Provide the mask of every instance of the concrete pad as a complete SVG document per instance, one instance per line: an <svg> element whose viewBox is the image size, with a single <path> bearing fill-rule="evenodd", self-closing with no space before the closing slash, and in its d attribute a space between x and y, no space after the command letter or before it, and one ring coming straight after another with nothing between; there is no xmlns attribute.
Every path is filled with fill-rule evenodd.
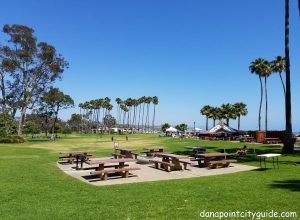
<svg viewBox="0 0 300 220"><path fill-rule="evenodd" d="M258 167L251 166L233 163L229 167L225 168L212 169L204 168L200 168L196 166L197 162L193 162L185 160L192 163L191 165L188 165L187 170L174 171L168 172L159 169L155 169L153 164L138 164L134 162L128 163L130 167L136 167L141 169L139 170L135 170L130 173L128 178L122 178L116 175L108 175L108 181L101 181L99 177L89 175L91 174L89 173L95 169L87 169L93 167L89 165L84 163L83 170L76 170L75 168L76 164L67 164L57 163L57 165L62 171L71 176L77 179L86 183L98 186L110 185L130 183L147 182L152 181L156 181L178 179L198 177L207 176L227 174L258 169ZM105 159L110 159L108 158L102 158Z"/></svg>

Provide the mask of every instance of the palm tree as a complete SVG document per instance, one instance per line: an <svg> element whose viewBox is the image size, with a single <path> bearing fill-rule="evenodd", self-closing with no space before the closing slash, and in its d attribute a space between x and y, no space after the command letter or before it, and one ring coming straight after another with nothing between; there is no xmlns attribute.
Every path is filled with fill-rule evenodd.
<svg viewBox="0 0 300 220"><path fill-rule="evenodd" d="M221 109L217 107L211 107L209 114L208 118L209 116L209 118L213 119L213 125L214 127L216 123L215 122L216 120L221 118Z"/></svg>
<svg viewBox="0 0 300 220"><path fill-rule="evenodd" d="M261 66L262 74L263 78L264 76L265 90L265 131L269 130L268 129L268 104L267 87L267 79L270 75L272 73L272 69L269 62L265 60Z"/></svg>
<svg viewBox="0 0 300 220"><path fill-rule="evenodd" d="M149 114L149 110L150 104L152 101L152 97L148 96L148 98L147 96L145 102L147 105L147 111L146 118L145 127L149 128L148 129L149 132L150 125Z"/></svg>
<svg viewBox="0 0 300 220"><path fill-rule="evenodd" d="M121 114L120 111L121 111L120 106L122 103L122 99L120 98L116 98L115 100L118 106L117 105L117 110L118 118L117 116L118 120L118 124L122 123L120 121L120 119Z"/></svg>
<svg viewBox="0 0 300 220"><path fill-rule="evenodd" d="M285 0L285 54L286 74L286 86L285 103L286 123L286 137L284 142L284 146L282 150L283 153L293 153L294 151L294 144L292 138L292 123L291 102L291 92L290 71L290 65L289 44L289 0ZM298 2L299 10L300 12L300 0L298 0Z"/></svg>
<svg viewBox="0 0 300 220"><path fill-rule="evenodd" d="M208 121L210 113L212 107L208 105L204 105L206 106L203 106L201 110L200 109L200 113L205 116L206 116L206 130L208 130Z"/></svg>
<svg viewBox="0 0 300 220"><path fill-rule="evenodd" d="M141 103L143 104L142 119L142 133L144 130L144 110L146 98L144 95L142 98L141 96Z"/></svg>
<svg viewBox="0 0 300 220"><path fill-rule="evenodd" d="M242 116L246 116L248 114L247 105L242 102L238 102L233 105L235 112L236 116L237 114L238 120L238 130L240 130L240 117Z"/></svg>
<svg viewBox="0 0 300 220"><path fill-rule="evenodd" d="M141 107L143 102L142 98L139 98L138 101L139 111L138 116L139 114L138 119L138 131L140 131L140 125L141 111Z"/></svg>
<svg viewBox="0 0 300 220"><path fill-rule="evenodd" d="M158 106L159 100L157 96L153 96L155 97L152 97L152 102L154 106L153 114L152 127L152 131L154 131L154 125L156 113L156 106L157 104Z"/></svg>
<svg viewBox="0 0 300 220"><path fill-rule="evenodd" d="M250 64L249 68L251 72L252 73L256 73L254 74L258 75L260 82L260 89L261 93L260 100L259 110L258 123L259 130L261 130L261 112L263 97L263 89L262 76L262 72L261 67L265 60L261 58L258 58Z"/></svg>
<svg viewBox="0 0 300 220"><path fill-rule="evenodd" d="M281 81L284 93L284 97L285 97L286 91L285 85L282 77L282 72L285 71L286 67L285 66L285 58L281 57L282 56L278 56L274 59L276 60L271 61L271 66L273 74L274 73L278 73Z"/></svg>
<svg viewBox="0 0 300 220"><path fill-rule="evenodd" d="M221 107L222 117L224 119L226 119L226 123L229 127L229 120L232 119L236 119L237 115L235 114L235 110L232 104L228 103L227 104L223 104Z"/></svg>

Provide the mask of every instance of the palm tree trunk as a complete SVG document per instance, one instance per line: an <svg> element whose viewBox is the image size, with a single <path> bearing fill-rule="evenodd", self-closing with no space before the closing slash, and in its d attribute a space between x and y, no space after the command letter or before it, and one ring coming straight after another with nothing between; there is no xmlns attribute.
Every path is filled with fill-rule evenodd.
<svg viewBox="0 0 300 220"><path fill-rule="evenodd" d="M284 97L285 97L286 91L285 85L283 80L282 75L280 72L279 75L282 85L284 93ZM299 1L300 1L300 0L299 0Z"/></svg>
<svg viewBox="0 0 300 220"><path fill-rule="evenodd" d="M142 132L144 129L144 111L145 103L143 103L143 107L142 120Z"/></svg>
<svg viewBox="0 0 300 220"><path fill-rule="evenodd" d="M149 113L150 104L148 104L147 107L147 113L148 127L148 132L150 128L150 114L149 116L150 111Z"/></svg>
<svg viewBox="0 0 300 220"><path fill-rule="evenodd" d="M265 76L265 131L269 130L268 129L268 103L267 88L267 76Z"/></svg>
<svg viewBox="0 0 300 220"><path fill-rule="evenodd" d="M259 132L261 129L261 111L262 107L263 95L263 86L261 76L259 76L260 83L261 89L261 95L260 99L259 112L258 120Z"/></svg>
<svg viewBox="0 0 300 220"><path fill-rule="evenodd" d="M154 130L154 125L155 117L156 109L156 105L154 104L153 118L152 123L152 133Z"/></svg>
<svg viewBox="0 0 300 220"><path fill-rule="evenodd" d="M215 126L215 123L216 119L213 119L213 126Z"/></svg>
<svg viewBox="0 0 300 220"><path fill-rule="evenodd" d="M226 119L226 123L229 127L229 118Z"/></svg>
<svg viewBox="0 0 300 220"><path fill-rule="evenodd" d="M208 116L206 116L206 132L208 129Z"/></svg>
<svg viewBox="0 0 300 220"><path fill-rule="evenodd" d="M292 123L291 102L291 92L290 71L290 65L289 44L289 0L285 0L285 51L286 71L286 98L285 102L286 118L286 136L283 149L282 148L283 153L293 153L294 151L294 144L292 138Z"/></svg>
<svg viewBox="0 0 300 220"><path fill-rule="evenodd" d="M238 115L238 131L240 131L240 115Z"/></svg>
<svg viewBox="0 0 300 220"><path fill-rule="evenodd" d="M138 124L138 130L139 132L140 123L141 109L141 104L139 104L139 111Z"/></svg>

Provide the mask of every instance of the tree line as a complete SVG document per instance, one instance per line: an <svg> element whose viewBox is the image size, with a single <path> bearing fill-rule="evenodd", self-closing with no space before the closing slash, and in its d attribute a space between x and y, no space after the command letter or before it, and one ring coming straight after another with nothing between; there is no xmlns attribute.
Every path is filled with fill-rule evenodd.
<svg viewBox="0 0 300 220"><path fill-rule="evenodd" d="M143 96L139 98L128 98L124 100L120 98L116 98L117 108L117 122L122 128L126 128L132 130L140 131L143 132L152 130L153 131L155 126L156 108L159 102L158 96L149 97L151 96ZM151 103L153 107L152 116L152 120L151 118L150 111Z"/></svg>
<svg viewBox="0 0 300 220"><path fill-rule="evenodd" d="M213 126L215 126L216 119L220 120L225 119L228 126L229 126L230 120L231 119L238 119L238 130L240 130L240 120L241 116L245 116L248 114L247 105L242 102L238 102L234 104L227 103L220 106L222 107L216 107L208 105L203 106L200 111L200 113L206 117L206 130L208 130L208 120L211 119L213 120Z"/></svg>
<svg viewBox="0 0 300 220"><path fill-rule="evenodd" d="M113 108L113 105L111 104L111 100L108 96L104 98L96 99L84 102L79 104L80 112L81 124L80 131L83 132L88 132L92 130L90 129L98 129L98 131L101 127L101 131L105 130L106 127L104 121L105 123L105 118L111 117L110 113Z"/></svg>

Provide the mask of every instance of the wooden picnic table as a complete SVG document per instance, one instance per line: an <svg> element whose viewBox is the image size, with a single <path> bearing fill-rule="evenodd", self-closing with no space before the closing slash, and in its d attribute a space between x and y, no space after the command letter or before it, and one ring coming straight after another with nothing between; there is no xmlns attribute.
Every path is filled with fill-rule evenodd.
<svg viewBox="0 0 300 220"><path fill-rule="evenodd" d="M227 159L226 158L226 156L227 156L231 155L227 153L204 153L202 154L197 154L198 159L197 157L198 165L201 167L207 167L211 161L219 160L223 158Z"/></svg>
<svg viewBox="0 0 300 220"><path fill-rule="evenodd" d="M281 143L281 140L278 138L264 138L264 139L263 143L266 144L276 144Z"/></svg>
<svg viewBox="0 0 300 220"><path fill-rule="evenodd" d="M139 154L133 152L135 151L135 150L127 148L115 148L115 153L113 155L115 159L118 158L133 158L137 159L137 155Z"/></svg>
<svg viewBox="0 0 300 220"><path fill-rule="evenodd" d="M254 141L254 137L242 137L238 140L240 140L240 142L253 142Z"/></svg>
<svg viewBox="0 0 300 220"><path fill-rule="evenodd" d="M194 158L197 158L196 154L197 155L203 153L207 152L206 151L206 147L198 146L185 146L186 149L191 150L191 153Z"/></svg>
<svg viewBox="0 0 300 220"><path fill-rule="evenodd" d="M120 174L123 178L127 178L128 177L128 173L133 170L138 170L141 168L130 167L126 167L126 164L124 163L130 162L134 162L137 160L130 158L121 158L117 159L92 159L86 162L90 165L97 165L99 166L95 169L97 170L90 173L93 175L99 175L100 179L103 180L107 180L107 175L110 173L116 173ZM109 164L114 164L112 169L111 170L111 166L104 166Z"/></svg>
<svg viewBox="0 0 300 220"><path fill-rule="evenodd" d="M187 156L174 154L166 153L157 153L156 155L160 157L162 157L162 162L156 161L156 168L158 168L158 163L160 163L162 168L168 171L168 167L170 167L170 170L173 171L177 170L181 170L183 169L180 163L181 163L184 165L184 169L186 169L188 163L189 164L191 163L184 161L179 160L182 159L188 158ZM155 161L154 162L155 164Z"/></svg>
<svg viewBox="0 0 300 220"><path fill-rule="evenodd" d="M108 159L94 158L96 159L91 159L85 162L90 165L97 165L100 167L96 169L99 170L101 170L105 168L104 166L107 164L119 164L115 167L123 168L127 162L134 162L137 160L130 158L124 158L112 159Z"/></svg>
<svg viewBox="0 0 300 220"><path fill-rule="evenodd" d="M76 161L76 169L79 169L78 165L80 160L81 166L80 170L81 169L83 168L83 162L84 162L91 156L93 155L86 152L71 152L63 153L61 152L59 153L64 155L58 157L61 159L67 159L70 164L73 164L75 159Z"/></svg>
<svg viewBox="0 0 300 220"><path fill-rule="evenodd" d="M156 153L163 153L165 148L163 147L150 147L146 148L142 148L147 151L141 152L143 153L147 153L145 154L149 157L152 157L156 155Z"/></svg>

